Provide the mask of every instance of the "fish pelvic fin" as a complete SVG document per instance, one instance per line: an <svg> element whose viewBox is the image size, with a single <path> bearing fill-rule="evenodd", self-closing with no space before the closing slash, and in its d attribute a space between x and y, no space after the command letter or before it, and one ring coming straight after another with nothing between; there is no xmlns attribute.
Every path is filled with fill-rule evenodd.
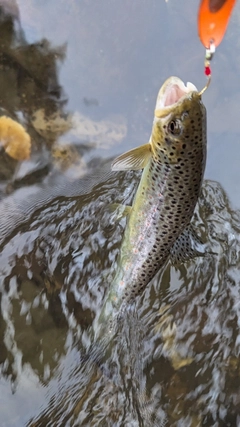
<svg viewBox="0 0 240 427"><path fill-rule="evenodd" d="M140 170L144 168L147 164L148 163L151 156L151 147L150 143L148 143L141 146L128 151L125 153L117 157L113 162L111 166L112 171L133 170Z"/></svg>
<svg viewBox="0 0 240 427"><path fill-rule="evenodd" d="M132 206L119 204L118 203L114 203L109 205L108 210L112 213L116 213L116 218L117 220L121 220L124 217L128 216L130 213L132 209Z"/></svg>
<svg viewBox="0 0 240 427"><path fill-rule="evenodd" d="M196 234L193 228L190 224L178 238L173 245L170 251L170 260L173 265L179 264L199 256L205 256L206 252L205 246L198 236Z"/></svg>

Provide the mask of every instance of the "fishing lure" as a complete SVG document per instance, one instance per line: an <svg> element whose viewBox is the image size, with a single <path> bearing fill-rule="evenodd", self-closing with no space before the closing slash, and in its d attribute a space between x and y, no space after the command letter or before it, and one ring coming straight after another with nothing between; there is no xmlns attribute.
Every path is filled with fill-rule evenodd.
<svg viewBox="0 0 240 427"><path fill-rule="evenodd" d="M210 62L212 58L216 48L221 42L225 34L232 10L237 0L201 0L199 9L198 18L198 31L199 37L202 43L206 49L205 60L205 74L210 80L211 73Z"/></svg>
<svg viewBox="0 0 240 427"><path fill-rule="evenodd" d="M211 44L214 44L216 48L221 42L225 34L232 10L237 0L202 0L200 4L198 16L198 30L200 39L203 45L208 49L210 49Z"/></svg>

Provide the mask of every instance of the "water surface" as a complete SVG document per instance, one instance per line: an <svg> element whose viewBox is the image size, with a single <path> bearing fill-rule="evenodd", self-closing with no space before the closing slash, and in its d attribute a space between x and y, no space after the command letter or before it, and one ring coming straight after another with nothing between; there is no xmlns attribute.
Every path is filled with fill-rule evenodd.
<svg viewBox="0 0 240 427"><path fill-rule="evenodd" d="M204 50L197 37L196 23L197 3L177 0L135 0L69 1L46 0L40 3L36 0L1 1L0 96L2 113L22 122L32 137L32 155L29 161L18 163L0 151L0 367L0 422L1 426L189 426L236 426L240 424L239 395L239 322L239 272L240 208L239 185L240 131L238 114L240 99L239 73L240 69L239 4L235 9L226 37L218 49L213 62L213 81L204 98L208 113L208 160L202 194L193 221L198 234L206 241L209 254L177 267L166 266L157 276L129 312L111 356L102 365L83 357L89 343L89 332L94 318L102 305L114 267L125 224L124 220L119 222L109 213L108 206L112 201L130 203L139 179L139 173L110 173L110 161L114 155L146 142L149 138L156 96L160 86L169 75L177 75L185 81L191 81L200 88L204 85L203 64Z"/></svg>

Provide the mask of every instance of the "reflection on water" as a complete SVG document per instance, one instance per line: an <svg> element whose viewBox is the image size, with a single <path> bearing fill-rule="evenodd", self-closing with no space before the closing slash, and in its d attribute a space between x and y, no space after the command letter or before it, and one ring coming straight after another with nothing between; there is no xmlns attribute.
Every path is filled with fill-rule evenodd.
<svg viewBox="0 0 240 427"><path fill-rule="evenodd" d="M169 29L178 26L180 39L184 44L188 38L185 27L193 28L192 16L196 6L188 6L183 14L179 1L153 2L151 9L146 2L122 2L121 19L116 20L116 0L111 3L105 0L93 9L90 1L81 1L81 10L76 2L57 2L65 19L59 43L54 44L42 36L30 44L21 26L21 15L29 33L36 27L36 33L48 22L46 11L52 19L56 16L56 0L45 1L38 10L36 1L19 1L20 14L15 0L0 0L0 26L1 34L0 59L1 113L21 122L31 135L33 146L31 160L19 163L0 152L0 388L0 425L8 427L19 426L190 426L234 426L240 424L239 397L240 370L239 357L240 344L239 267L240 212L232 209L228 197L219 183L206 179L193 221L198 233L206 243L207 254L177 267L168 264L129 310L111 352L102 364L85 354L90 342L91 325L102 304L109 286L126 220L118 222L108 208L111 202L130 203L140 175L132 172L110 174L110 160L99 160L99 155L110 159L116 150L123 152L120 142L143 143L147 137L151 120L150 105L161 83L168 75L177 73L176 62L179 58L184 74L195 51L194 40L189 40L189 51L175 49L176 35ZM226 116L226 98L213 113L209 107L210 134L218 138L222 130L229 139L228 121L218 119ZM226 162L225 137L218 146L219 162L215 157L211 136L209 171ZM236 123L228 145L229 162L235 157L238 127ZM234 81L239 74L237 57L230 80L230 96L233 91L236 115L237 109ZM207 98L211 104L219 93L214 82ZM198 75L199 62L193 59L191 72ZM65 44L72 29L77 35L71 43ZM169 19L167 31L158 27L165 19ZM59 72L67 63L65 70L60 80ZM168 51L175 53L165 61ZM221 165L221 178L225 179L224 170ZM163 34L167 43L160 43ZM103 156L100 146L107 150ZM215 163L211 163L211 149ZM228 40L234 40L230 31ZM230 65L224 62L224 71ZM62 87L62 78L68 88ZM51 25L50 33L56 31ZM224 84L223 72L220 82Z"/></svg>

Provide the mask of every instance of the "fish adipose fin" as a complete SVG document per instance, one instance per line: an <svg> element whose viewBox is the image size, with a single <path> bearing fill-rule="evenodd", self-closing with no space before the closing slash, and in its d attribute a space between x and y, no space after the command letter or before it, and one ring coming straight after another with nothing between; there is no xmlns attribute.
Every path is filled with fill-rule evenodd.
<svg viewBox="0 0 240 427"><path fill-rule="evenodd" d="M133 149L117 157L113 162L111 167L112 171L133 170L140 170L144 168L147 164L151 156L151 147L150 142L139 147Z"/></svg>
<svg viewBox="0 0 240 427"><path fill-rule="evenodd" d="M182 263L188 260L198 256L204 256L206 252L205 250L205 246L200 239L196 234L191 225L189 225L185 230L178 238L175 242L170 251L170 259L172 264L177 264Z"/></svg>
<svg viewBox="0 0 240 427"><path fill-rule="evenodd" d="M118 221L119 220L124 217L130 214L131 210L132 210L132 206L119 204L117 203L112 203L114 204L110 204L108 208L111 213L116 213L117 217Z"/></svg>

